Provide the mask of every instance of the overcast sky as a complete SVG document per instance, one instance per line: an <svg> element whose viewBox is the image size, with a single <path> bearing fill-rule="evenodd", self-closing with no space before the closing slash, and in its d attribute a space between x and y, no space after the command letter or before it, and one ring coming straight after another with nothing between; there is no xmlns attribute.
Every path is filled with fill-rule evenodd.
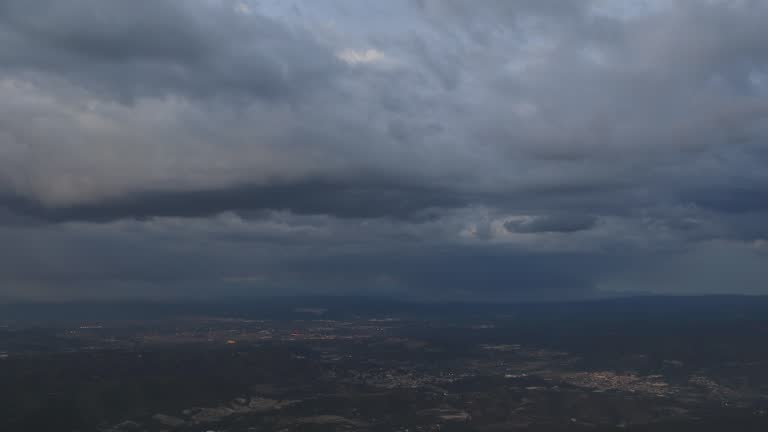
<svg viewBox="0 0 768 432"><path fill-rule="evenodd" d="M385 1L203 0L0 0L0 299L207 298L301 293L383 295L401 298L494 300L575 299L638 293L689 294L768 292L768 1L738 1L389 0Z"/></svg>

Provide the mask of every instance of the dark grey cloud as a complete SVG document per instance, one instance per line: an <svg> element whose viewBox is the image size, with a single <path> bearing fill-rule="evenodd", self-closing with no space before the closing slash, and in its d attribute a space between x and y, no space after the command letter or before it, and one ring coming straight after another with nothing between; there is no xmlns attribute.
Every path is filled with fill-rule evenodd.
<svg viewBox="0 0 768 432"><path fill-rule="evenodd" d="M511 231L519 233L560 232L565 233L587 230L595 226L597 222L597 218L590 215L568 215L560 214L558 215L551 215L537 216L530 219L509 221L504 224L505 228Z"/></svg>
<svg viewBox="0 0 768 432"><path fill-rule="evenodd" d="M25 246L0 253L0 295L29 297L203 295L215 292L378 292L427 297L559 298L597 296L618 291L759 292L767 263L768 211L768 52L766 48L768 5L758 1L567 2L534 0L480 2L395 0L377 5L343 1L293 3L245 0L133 1L42 1L0 0L0 242ZM713 277L714 270L734 278Z"/></svg>
<svg viewBox="0 0 768 432"><path fill-rule="evenodd" d="M768 184L749 184L752 182L742 182L741 184L726 186L715 184L709 185L708 188L691 191L684 195L684 198L700 206L720 212L731 213L742 213L768 210Z"/></svg>
<svg viewBox="0 0 768 432"><path fill-rule="evenodd" d="M129 3L80 0L66 3L47 1L33 4L18 0L5 0L0 5L0 64L8 72L27 72L30 79L43 82L53 76L73 81L104 96L130 101L137 97L177 94L205 98L220 96L237 99L262 98L277 101L289 101L326 85L342 65L329 50L298 30L292 31L279 22L260 15L247 16L216 2L195 1L191 2L141 0Z"/></svg>
<svg viewBox="0 0 768 432"><path fill-rule="evenodd" d="M20 197L10 196L0 200L0 209L4 210L7 223L17 223L21 220L48 222L84 221L105 222L123 219L147 219L155 217L191 217L212 216L229 211L244 214L266 210L286 210L299 214L325 214L343 218L369 218L388 217L398 219L429 217L429 209L462 207L469 204L471 197L422 185L408 185L364 183L348 184L330 182L318 179L294 183L250 186L245 185L221 189L180 191L152 191L89 203L60 206L48 206Z"/></svg>

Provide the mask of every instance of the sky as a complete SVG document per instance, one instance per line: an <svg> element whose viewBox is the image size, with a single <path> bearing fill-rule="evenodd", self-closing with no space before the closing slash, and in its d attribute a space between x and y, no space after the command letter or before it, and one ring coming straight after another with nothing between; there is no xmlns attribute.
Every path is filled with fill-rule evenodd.
<svg viewBox="0 0 768 432"><path fill-rule="evenodd" d="M197 299L311 294L381 296L409 299L504 301L582 299L641 294L768 294L768 43L768 2L741 0L634 1L482 0L295 1L291 0L68 0L0 0L0 300Z"/></svg>

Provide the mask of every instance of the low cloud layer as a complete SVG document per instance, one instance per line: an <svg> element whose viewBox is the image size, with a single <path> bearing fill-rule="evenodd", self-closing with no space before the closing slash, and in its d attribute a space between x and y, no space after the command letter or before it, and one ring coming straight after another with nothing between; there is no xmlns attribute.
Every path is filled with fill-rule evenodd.
<svg viewBox="0 0 768 432"><path fill-rule="evenodd" d="M556 232L561 232L566 233L587 230L595 226L597 219L589 215L548 215L509 221L503 225L510 231L521 233Z"/></svg>
<svg viewBox="0 0 768 432"><path fill-rule="evenodd" d="M767 5L757 1L659 1L635 2L486 1L470 6L464 1L312 2L193 0L35 2L0 0L0 238L8 247L0 251L0 299L52 299L344 293L437 299L552 299L596 297L621 293L763 293L768 259L768 92Z"/></svg>

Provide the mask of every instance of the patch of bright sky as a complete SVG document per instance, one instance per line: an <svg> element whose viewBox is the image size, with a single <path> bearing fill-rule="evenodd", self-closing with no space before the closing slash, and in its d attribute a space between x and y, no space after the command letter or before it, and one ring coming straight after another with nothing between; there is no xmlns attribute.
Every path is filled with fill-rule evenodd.
<svg viewBox="0 0 768 432"><path fill-rule="evenodd" d="M401 64L403 53L397 50L397 41L414 33L423 33L426 27L419 13L414 13L415 4L404 0L390 0L386 2L363 2L350 0L320 1L241 0L251 10L289 25L311 33L321 42L331 47L342 61L354 66L367 65L391 66Z"/></svg>
<svg viewBox="0 0 768 432"><path fill-rule="evenodd" d="M380 51L375 49L356 50L350 49L346 49L339 52L337 55L341 60L351 65L358 65L378 63L391 63L386 55Z"/></svg>

